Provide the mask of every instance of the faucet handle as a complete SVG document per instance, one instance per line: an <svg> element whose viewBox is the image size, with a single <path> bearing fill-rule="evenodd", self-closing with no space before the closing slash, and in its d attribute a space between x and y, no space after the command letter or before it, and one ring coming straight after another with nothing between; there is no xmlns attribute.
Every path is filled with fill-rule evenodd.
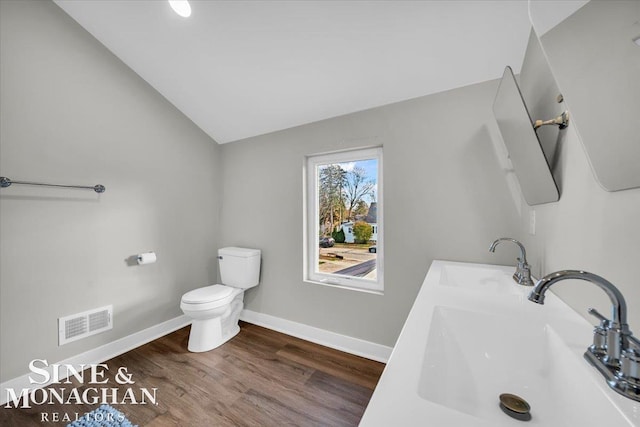
<svg viewBox="0 0 640 427"><path fill-rule="evenodd" d="M604 328L608 328L610 323L610 320L608 319L600 313L594 308L589 308L587 312L601 321L600 326Z"/></svg>
<svg viewBox="0 0 640 427"><path fill-rule="evenodd" d="M608 331L610 326L610 321L596 310L597 309L592 308L588 308L588 313L600 320L600 324L594 327L593 334L593 344L589 347L589 351L598 357L602 359L606 356L607 352Z"/></svg>
<svg viewBox="0 0 640 427"><path fill-rule="evenodd" d="M640 400L640 340L630 334L627 338L628 342L628 347L622 350L621 355L621 370L615 376L626 382L630 393L634 396L634 400Z"/></svg>

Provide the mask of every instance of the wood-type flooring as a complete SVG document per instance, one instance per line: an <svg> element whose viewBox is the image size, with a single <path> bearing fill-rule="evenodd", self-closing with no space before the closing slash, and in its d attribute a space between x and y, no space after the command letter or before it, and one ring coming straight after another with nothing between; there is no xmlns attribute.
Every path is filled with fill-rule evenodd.
<svg viewBox="0 0 640 427"><path fill-rule="evenodd" d="M108 382L103 385L90 384L88 373L83 383L75 380L74 384L56 384L49 387L58 390L64 387L82 392L88 387L103 388L118 387L117 402L126 398L126 389L131 388L133 394L124 403L110 405L124 413L133 425L158 427L171 426L357 426L362 416L384 367L384 364L318 345L251 324L240 322L241 330L237 336L217 349L202 353L187 352L189 326L107 361L108 370L102 369ZM0 425L21 427L53 425L62 426L99 406L75 402L70 404L32 404L31 408L0 408ZM120 385L116 380L118 369L124 367L133 382ZM147 397L144 404L139 404L143 397L142 388L150 392L156 387L155 404Z"/></svg>

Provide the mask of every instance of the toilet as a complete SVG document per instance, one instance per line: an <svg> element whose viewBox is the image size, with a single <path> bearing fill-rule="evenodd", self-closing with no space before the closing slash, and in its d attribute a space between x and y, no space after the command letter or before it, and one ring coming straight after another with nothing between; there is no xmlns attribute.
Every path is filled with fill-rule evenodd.
<svg viewBox="0 0 640 427"><path fill-rule="evenodd" d="M234 247L226 247L218 250L218 259L222 283L199 288L185 293L182 297L180 306L185 315L192 319L191 329L188 344L188 350L192 352L203 352L211 350L223 344L237 334L240 329L238 325L240 313L243 308L244 290L258 285L260 268L260 250Z"/></svg>

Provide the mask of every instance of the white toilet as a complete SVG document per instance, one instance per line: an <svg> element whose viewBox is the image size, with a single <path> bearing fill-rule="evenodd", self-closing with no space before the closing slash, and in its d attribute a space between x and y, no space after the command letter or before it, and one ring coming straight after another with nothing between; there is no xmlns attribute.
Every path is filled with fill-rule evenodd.
<svg viewBox="0 0 640 427"><path fill-rule="evenodd" d="M234 247L218 249L218 259L222 284L203 287L190 291L183 295L180 307L186 315L193 319L188 344L188 350L192 352L203 352L211 350L225 343L239 332L238 320L243 306L244 290L258 285L260 268L260 250Z"/></svg>

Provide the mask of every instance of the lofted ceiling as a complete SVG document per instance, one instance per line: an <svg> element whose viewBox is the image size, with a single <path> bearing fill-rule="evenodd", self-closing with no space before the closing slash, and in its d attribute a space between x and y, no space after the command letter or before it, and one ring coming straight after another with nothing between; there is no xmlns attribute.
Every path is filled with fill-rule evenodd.
<svg viewBox="0 0 640 427"><path fill-rule="evenodd" d="M507 64L519 73L530 29L527 0L388 1L236 0L191 0L192 15L186 19L178 16L165 0L53 0L60 7L217 142L225 143L500 77Z"/></svg>

